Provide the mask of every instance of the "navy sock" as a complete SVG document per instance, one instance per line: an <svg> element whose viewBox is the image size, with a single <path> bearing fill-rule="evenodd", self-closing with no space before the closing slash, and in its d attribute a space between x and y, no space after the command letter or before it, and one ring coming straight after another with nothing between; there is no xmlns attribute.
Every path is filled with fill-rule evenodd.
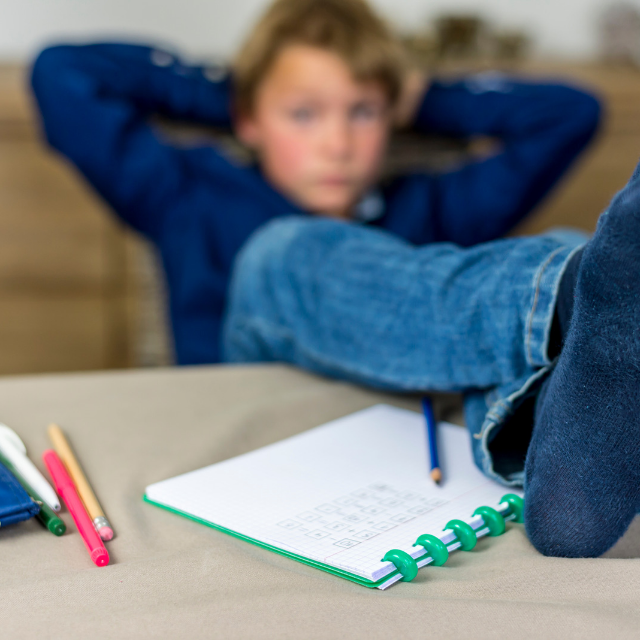
<svg viewBox="0 0 640 640"><path fill-rule="evenodd" d="M594 238L584 247L577 271L574 302L564 343L555 368L543 386L536 404L534 427L525 465L525 526L530 539L537 549L547 555L569 557L596 557L608 550L625 531L640 507L640 174L637 170L627 187L615 197L608 212L601 217Z"/></svg>

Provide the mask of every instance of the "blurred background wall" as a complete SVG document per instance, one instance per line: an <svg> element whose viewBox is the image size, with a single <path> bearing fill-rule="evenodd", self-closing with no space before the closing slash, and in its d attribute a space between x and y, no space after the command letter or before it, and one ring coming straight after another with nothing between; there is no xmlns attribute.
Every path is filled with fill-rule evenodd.
<svg viewBox="0 0 640 640"><path fill-rule="evenodd" d="M227 57L234 51L252 23L267 4L269 0L181 0L177 2L162 0L21 0L12 2L5 0L0 11L0 58L25 61L44 43L63 38L78 38L114 36L142 37L173 43L189 54ZM373 0L373 4L401 30L412 30L417 23L426 23L444 13L480 14L499 27L526 29L535 45L535 54L546 57L559 57L567 59L593 58L598 53L598 24L604 8L612 4L609 0ZM640 0L630 0L630 4L640 6Z"/></svg>
<svg viewBox="0 0 640 640"><path fill-rule="evenodd" d="M174 47L194 59L228 60L269 0L6 0L0 3L0 375L23 373L166 365L172 362L171 341L165 313L163 279L152 247L118 223L113 215L67 162L47 149L42 142L27 83L28 65L39 49L54 41L108 38L147 41ZM417 63L431 73L443 74L495 69L532 77L559 77L592 89L605 101L607 114L597 140L560 185L517 230L519 234L536 233L552 226L569 225L591 230L613 194L625 184L640 154L640 0L630 0L622 6L609 0L372 0L404 37ZM465 159L465 146L403 134L391 146L389 169L419 166L439 169Z"/></svg>

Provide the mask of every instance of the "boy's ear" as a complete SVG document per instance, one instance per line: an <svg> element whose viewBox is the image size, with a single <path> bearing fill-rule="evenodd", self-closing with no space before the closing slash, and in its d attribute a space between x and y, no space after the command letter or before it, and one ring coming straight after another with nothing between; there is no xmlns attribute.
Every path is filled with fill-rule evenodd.
<svg viewBox="0 0 640 640"><path fill-rule="evenodd" d="M236 137L245 145L253 149L257 149L260 145L261 139L259 128L253 116L246 114L238 114L236 118L235 127Z"/></svg>

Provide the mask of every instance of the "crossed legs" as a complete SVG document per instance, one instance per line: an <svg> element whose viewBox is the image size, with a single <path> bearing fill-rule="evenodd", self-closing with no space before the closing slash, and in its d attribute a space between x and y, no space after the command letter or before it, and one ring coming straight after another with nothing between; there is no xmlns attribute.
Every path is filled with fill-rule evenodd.
<svg viewBox="0 0 640 640"><path fill-rule="evenodd" d="M551 327L563 273L577 247L552 236L504 240L464 249L445 243L417 248L376 230L328 220L293 218L274 222L256 233L240 254L234 272L224 338L227 361L285 361L330 376L397 391L452 391L489 390L527 377L552 364L548 356ZM614 201L591 241L585 246L578 271L572 319L561 352L536 401L534 423L525 466L526 528L532 543L544 554L566 556L598 556L616 542L640 507L640 367L640 178L636 176Z"/></svg>

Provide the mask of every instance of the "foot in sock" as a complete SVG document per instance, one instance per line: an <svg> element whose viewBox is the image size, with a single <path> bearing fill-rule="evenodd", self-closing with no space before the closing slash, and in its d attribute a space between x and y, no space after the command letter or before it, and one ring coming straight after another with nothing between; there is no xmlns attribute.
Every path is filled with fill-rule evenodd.
<svg viewBox="0 0 640 640"><path fill-rule="evenodd" d="M525 464L525 525L530 539L536 548L546 555L569 557L595 557L601 555L621 537L640 508L640 165L627 187L615 197L608 212L601 217L594 238L585 246L578 272L572 318L557 364L537 399L534 429Z"/></svg>

